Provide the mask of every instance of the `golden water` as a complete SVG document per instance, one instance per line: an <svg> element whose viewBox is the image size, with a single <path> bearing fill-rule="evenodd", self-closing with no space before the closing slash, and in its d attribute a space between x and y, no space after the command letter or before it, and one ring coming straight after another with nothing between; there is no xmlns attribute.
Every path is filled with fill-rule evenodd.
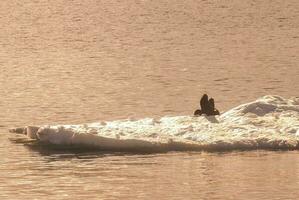
<svg viewBox="0 0 299 200"><path fill-rule="evenodd" d="M0 199L78 199L84 197L91 199L266 199L297 199L299 186L298 167L298 152L268 152L202 153L174 153L147 155L53 151L46 148L28 146L26 141L7 133L7 128L32 124L81 123L106 120L192 114L197 107L202 94L207 93L214 97L218 109L222 111L264 95L275 94L286 97L299 96L299 22L299 4L298 0L232 1L198 1L192 0L140 1L63 0L20 1L13 0L0 2L0 82Z"/></svg>

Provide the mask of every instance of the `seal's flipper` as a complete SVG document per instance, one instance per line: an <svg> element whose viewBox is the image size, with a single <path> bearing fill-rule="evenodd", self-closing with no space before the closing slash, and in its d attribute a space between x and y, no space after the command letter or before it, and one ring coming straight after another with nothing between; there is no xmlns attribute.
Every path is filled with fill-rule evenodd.
<svg viewBox="0 0 299 200"><path fill-rule="evenodd" d="M194 112L194 116L200 116L202 113L203 112L199 109L198 109Z"/></svg>
<svg viewBox="0 0 299 200"><path fill-rule="evenodd" d="M212 111L215 109L215 105L214 100L215 99L211 98L209 100L209 105Z"/></svg>
<svg viewBox="0 0 299 200"><path fill-rule="evenodd" d="M213 113L213 115L220 115L220 113L216 108Z"/></svg>

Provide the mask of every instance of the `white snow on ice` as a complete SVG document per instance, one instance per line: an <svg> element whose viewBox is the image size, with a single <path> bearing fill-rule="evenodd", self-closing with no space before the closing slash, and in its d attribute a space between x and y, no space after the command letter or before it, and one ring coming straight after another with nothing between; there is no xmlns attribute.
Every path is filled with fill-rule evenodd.
<svg viewBox="0 0 299 200"><path fill-rule="evenodd" d="M299 98L285 99L279 96L272 96L268 95L258 99L255 101L238 106L226 112L219 116L203 116L199 117L189 116L185 116L163 117L158 119L148 118L137 120L128 120L104 121L90 124L45 126L38 127L34 126L28 126L24 128L12 129L12 132L20 132L21 129L29 138L34 139L47 143L61 145L79 145L109 150L165 151L178 150L217 150L240 149L299 149Z"/></svg>

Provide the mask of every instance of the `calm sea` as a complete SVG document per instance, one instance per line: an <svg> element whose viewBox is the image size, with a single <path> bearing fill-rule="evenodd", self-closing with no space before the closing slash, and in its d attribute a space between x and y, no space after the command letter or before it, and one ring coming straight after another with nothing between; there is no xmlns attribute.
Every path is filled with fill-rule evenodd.
<svg viewBox="0 0 299 200"><path fill-rule="evenodd" d="M299 192L299 151L268 151L204 152L175 152L145 155L113 152L91 152L59 150L37 145L29 145L26 139L8 133L8 129L15 126L81 123L115 119L189 115L197 108L202 94L207 93L215 99L216 107L223 112L235 106L268 94L280 95L287 98L299 95L299 0L212 1L208 0L134 0L124 1L84 0L27 0L21 1L11 0L0 3L0 157L0 199L154 199L297 199Z"/></svg>

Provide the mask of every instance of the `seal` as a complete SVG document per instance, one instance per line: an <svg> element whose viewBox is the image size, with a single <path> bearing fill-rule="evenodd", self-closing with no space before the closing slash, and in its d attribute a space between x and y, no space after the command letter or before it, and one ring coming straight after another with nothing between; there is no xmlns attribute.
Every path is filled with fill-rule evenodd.
<svg viewBox="0 0 299 200"><path fill-rule="evenodd" d="M220 115L220 113L215 107L215 103L213 98L209 98L207 94L204 94L201 99L200 101L200 105L201 109L199 109L195 110L194 114L195 116L199 116L203 114L206 114L207 116L216 115Z"/></svg>

